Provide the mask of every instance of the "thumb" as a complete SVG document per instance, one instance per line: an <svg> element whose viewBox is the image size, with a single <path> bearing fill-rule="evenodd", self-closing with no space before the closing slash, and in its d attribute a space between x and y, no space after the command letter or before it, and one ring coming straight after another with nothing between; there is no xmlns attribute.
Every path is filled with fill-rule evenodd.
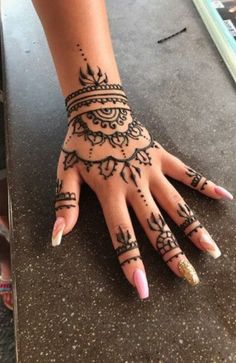
<svg viewBox="0 0 236 363"><path fill-rule="evenodd" d="M53 228L52 237L52 246L58 246L61 242L62 235L64 235L71 231L75 225L78 219L79 211L79 200L81 185L81 179L79 176L77 168L72 168L66 171L58 173L56 188L55 208L56 214L56 220Z"/></svg>

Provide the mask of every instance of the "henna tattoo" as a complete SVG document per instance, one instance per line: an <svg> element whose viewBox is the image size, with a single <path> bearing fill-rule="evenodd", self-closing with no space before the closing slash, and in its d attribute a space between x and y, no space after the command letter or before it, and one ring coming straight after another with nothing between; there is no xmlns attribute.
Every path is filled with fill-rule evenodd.
<svg viewBox="0 0 236 363"><path fill-rule="evenodd" d="M85 87L76 91L73 92L66 97L65 101L65 105L68 110L70 103L68 102L78 96L89 93L89 92L102 90L103 91L107 90L108 91L116 90L120 91L124 91L122 86L119 84L105 84L107 85L93 86Z"/></svg>
<svg viewBox="0 0 236 363"><path fill-rule="evenodd" d="M117 131L111 134L106 134L101 131L93 131L89 128L87 123L92 117L93 123L97 124L98 123L97 119L94 119L94 112L87 112L74 117L70 122L73 129L72 134L79 137L83 136L85 141L89 141L92 145L92 146L97 145L101 145L107 141L109 142L112 147L117 147L115 146L123 147L123 145L128 146L129 142L129 138L136 139L137 141L143 130L140 123L135 119L134 119L128 124L128 128L125 132ZM128 110L118 109L114 109L117 110L116 114L120 112L126 115L128 114ZM115 124L114 124L117 120L113 120L110 127L114 129ZM110 122L105 119L100 121L106 123ZM108 127L103 125L102 127L104 128ZM100 116L101 118L102 112L100 112ZM97 111L101 111L103 110L94 110ZM88 119L86 123L86 118ZM119 117L118 121L119 123Z"/></svg>
<svg viewBox="0 0 236 363"><path fill-rule="evenodd" d="M117 84L109 84L107 74L98 67L96 71L87 63L86 73L81 67L79 75L79 81L84 88L73 92L65 98L65 103L69 117L75 111L84 105L88 106L92 103L102 103L101 107L93 109L84 107L82 111L69 120L68 126L71 126L71 135L69 135L65 143L67 145L73 136L81 137L88 145L80 151L67 149L63 146L62 151L64 154L64 171L72 167L77 163L82 163L88 172L96 165L101 176L106 179L113 175L119 169L119 173L124 182L128 183L130 180L138 189L138 180L141 176L141 169L136 165L152 165L149 150L151 148L159 148L153 140L151 136L138 120L134 116L128 105L127 98L121 85ZM105 143L110 147L105 149L107 154L103 155L100 150L96 153L98 147L102 146ZM101 156L96 159L92 157L92 154ZM140 147L137 148L137 141L140 141ZM141 196L146 204L146 200L142 194ZM114 102L119 104L114 106Z"/></svg>
<svg viewBox="0 0 236 363"><path fill-rule="evenodd" d="M119 256L128 251L138 248L138 245L137 241L131 241L131 236L128 230L127 231L126 233L122 230L120 226L119 227L119 233L116 234L117 240L121 245L115 249L117 254L117 256Z"/></svg>
<svg viewBox="0 0 236 363"><path fill-rule="evenodd" d="M205 190L205 187L208 183L206 179L200 189L201 190Z"/></svg>
<svg viewBox="0 0 236 363"><path fill-rule="evenodd" d="M87 59L79 43L76 45L78 47L82 57L85 57L82 59L85 59L83 60L87 62Z"/></svg>
<svg viewBox="0 0 236 363"><path fill-rule="evenodd" d="M148 206L147 200L145 199L144 194L143 194L141 189L137 188L137 191L140 196L144 202L146 207L147 206Z"/></svg>
<svg viewBox="0 0 236 363"><path fill-rule="evenodd" d="M55 207L55 211L57 211L61 209L65 208L69 209L73 207L77 207L74 205L70 204L66 204L64 205L60 205Z"/></svg>
<svg viewBox="0 0 236 363"><path fill-rule="evenodd" d="M56 194L60 193L62 189L63 185L63 180L57 179L56 184Z"/></svg>
<svg viewBox="0 0 236 363"><path fill-rule="evenodd" d="M120 173L120 175L127 184L129 177L137 187L136 178L137 174L141 178L141 169L131 163L132 160L137 160L141 164L147 165L151 165L151 159L147 150L151 147L153 147L153 142L151 137L149 144L142 149L136 149L130 157L125 160L121 159L111 156L106 157L100 160L90 160L82 158L75 150L71 151L68 151L62 148L62 152L66 155L63 162L64 166L64 171L72 167L77 163L82 162L86 168L87 171L89 172L92 167L96 164L98 165L99 173L101 175L106 179L114 174L114 172L118 169L116 168L119 163L123 164L123 167Z"/></svg>
<svg viewBox="0 0 236 363"><path fill-rule="evenodd" d="M132 257L125 260L120 263L120 266L122 266L126 263L129 263L129 265L131 261L137 261L138 259L142 260L142 257L139 255Z"/></svg>
<svg viewBox="0 0 236 363"><path fill-rule="evenodd" d="M92 69L88 63L87 64L87 73L84 73L81 67L80 70L79 80L82 86L90 85L94 85L97 86L103 84L107 84L108 82L108 78L106 73L103 74L103 73L99 67L98 66L98 71L97 73Z"/></svg>
<svg viewBox="0 0 236 363"><path fill-rule="evenodd" d="M161 215L159 214L157 218L154 214L155 213L151 213L151 215L150 219L147 219L148 225L151 230L159 232L159 233L156 240L156 248L162 257L167 253L179 247L177 240L169 229L166 223Z"/></svg>
<svg viewBox="0 0 236 363"><path fill-rule="evenodd" d="M87 98L83 101L79 102L75 102L75 105L71 105L73 106L69 108L67 112L68 117L70 117L72 113L76 111L80 108L84 106L89 106L92 104L99 103L103 105L106 103L112 102L114 104L118 103L124 105L122 106L128 105L128 102L126 96L120 95L120 97L112 96L111 98L111 94L106 97L101 97L101 94L96 94L92 96L95 98L85 97Z"/></svg>
<svg viewBox="0 0 236 363"><path fill-rule="evenodd" d="M73 192L62 192L63 184L63 180L61 180L57 179L56 186L56 191L55 204L59 202L77 201L76 200L76 194ZM77 206L74 204L69 204L65 203L67 204L62 204L55 206L55 209L56 211L60 209L66 208L68 209Z"/></svg>
<svg viewBox="0 0 236 363"><path fill-rule="evenodd" d="M165 259L165 263L169 263L170 262L174 259L178 257L180 255L184 255L183 251L176 253L175 255L166 260Z"/></svg>
<svg viewBox="0 0 236 363"><path fill-rule="evenodd" d="M197 220L193 213L187 204L181 205L179 202L178 204L179 208L177 211L178 215L183 218L185 219L183 223L179 225L180 229L184 231L187 228L192 224L197 221Z"/></svg>
<svg viewBox="0 0 236 363"><path fill-rule="evenodd" d="M203 175L197 172L191 168L188 167L186 173L191 179L192 177L191 185L195 188L197 188L198 185L202 179L203 177L204 179ZM200 189L200 190L204 190L205 185L207 185L207 181L205 178L205 180Z"/></svg>
<svg viewBox="0 0 236 363"><path fill-rule="evenodd" d="M200 224L198 225L194 228L192 229L194 230L192 230L186 234L188 237L191 237L193 233L197 233L199 231L197 230L202 228L204 227Z"/></svg>
<svg viewBox="0 0 236 363"><path fill-rule="evenodd" d="M107 128L108 127L112 129L116 129L118 125L123 126L125 121L127 120L127 115L130 110L119 108L103 108L105 109L100 109L87 112L87 117L92 120L95 125L99 125L103 128Z"/></svg>
<svg viewBox="0 0 236 363"><path fill-rule="evenodd" d="M84 106L89 106L92 104L99 103L103 105L110 103L114 104L119 103L124 105L128 107L128 101L126 96L121 85L113 84L108 84L108 79L107 74L101 71L100 67L98 67L98 71L94 71L91 66L87 62L87 70L86 74L80 67L79 80L80 84L85 87L84 88L73 92L66 97L65 101L68 117L74 112L80 108Z"/></svg>

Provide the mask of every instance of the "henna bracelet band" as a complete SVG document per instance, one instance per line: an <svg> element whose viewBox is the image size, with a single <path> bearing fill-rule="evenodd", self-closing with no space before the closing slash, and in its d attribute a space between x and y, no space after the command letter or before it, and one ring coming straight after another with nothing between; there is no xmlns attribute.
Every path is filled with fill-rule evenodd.
<svg viewBox="0 0 236 363"><path fill-rule="evenodd" d="M108 84L104 85L91 86L85 87L68 95L65 100L65 104L68 116L68 117L74 112L83 107L83 111L87 107L91 107L91 105L95 105L98 103L101 105L108 107L112 104L113 105L118 103L123 105L123 106L128 104L127 96L125 94L121 85L113 84Z"/></svg>

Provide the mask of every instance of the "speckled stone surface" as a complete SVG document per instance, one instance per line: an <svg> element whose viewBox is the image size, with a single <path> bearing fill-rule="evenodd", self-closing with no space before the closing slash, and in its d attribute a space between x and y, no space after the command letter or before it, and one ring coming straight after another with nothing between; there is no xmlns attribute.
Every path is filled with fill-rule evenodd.
<svg viewBox="0 0 236 363"><path fill-rule="evenodd" d="M170 363L191 362L236 362L236 312L235 301L236 283L235 218L236 212L235 203L211 200L180 184L174 184L218 243L223 255L216 260L200 252L170 223L184 250L198 272L201 282L197 287L192 287L174 275L164 264L149 243L132 213L132 218L146 268L150 289L150 298L142 302L124 277L116 258L98 201L90 189L84 186L82 193L80 219L75 229L65 238L59 248L52 248L50 241L54 217L53 203L57 160L66 128L66 118L63 101L40 23L29 1L4 0L3 19L4 48L6 61L8 161L12 218L12 255L15 301L15 321L17 356L19 363L136 362ZM235 193L236 115L235 89L228 72L190 0L185 0L129 0L111 1L107 1L114 46L123 82L136 115L145 123L164 147L219 184ZM157 40L179 30L185 26L188 31L162 44L157 44Z"/></svg>

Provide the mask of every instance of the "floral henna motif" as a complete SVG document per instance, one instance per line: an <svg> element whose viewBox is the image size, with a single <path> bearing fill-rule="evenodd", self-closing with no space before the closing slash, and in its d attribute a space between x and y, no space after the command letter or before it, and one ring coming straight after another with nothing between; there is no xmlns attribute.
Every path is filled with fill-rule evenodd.
<svg viewBox="0 0 236 363"><path fill-rule="evenodd" d="M104 75L99 67L98 68L98 72L96 72L91 68L89 64L87 64L87 73L82 72L84 71L80 67L80 71L79 80L82 86L91 85L89 84L93 85L98 86L102 84L107 84L108 82L107 74L105 72Z"/></svg>
<svg viewBox="0 0 236 363"><path fill-rule="evenodd" d="M120 159L110 156L100 160L91 160L85 159L79 156L77 151L74 150L70 152L62 148L62 150L65 155L64 162L63 160L64 167L64 171L73 166L77 163L82 162L86 168L87 171L89 172L94 165L98 165L99 173L101 175L106 179L112 176L117 169L118 164L123 164L122 170L120 171L120 175L127 184L130 178L137 187L138 185L136 181L137 176L141 178L141 172L140 168L133 164L132 165L132 161L135 160L144 165L151 165L151 159L147 150L151 147L154 147L152 139L149 145L143 149L136 149L132 155L132 156L126 159Z"/></svg>
<svg viewBox="0 0 236 363"><path fill-rule="evenodd" d="M160 255L163 257L168 253L173 250L180 247L179 246L177 240L169 229L163 218L160 214L156 217L153 213L151 213L151 217L147 220L149 227L152 231L155 231L159 232L156 241L156 248ZM183 254L183 252L178 252L170 258L164 261L166 262L170 262L173 258L177 258L180 254Z"/></svg>
<svg viewBox="0 0 236 363"><path fill-rule="evenodd" d="M116 235L117 240L121 245L115 249L118 257L129 251L133 250L138 248L138 244L137 241L133 241L131 240L131 236L128 230L125 233L119 225L119 231ZM122 266L127 263L130 264L132 260L133 261L137 261L138 259L142 260L141 256L139 255L135 255L137 256L133 256L122 261L119 261L121 266Z"/></svg>
<svg viewBox="0 0 236 363"><path fill-rule="evenodd" d="M181 224L179 226L182 231L185 231L186 229L197 221L197 219L187 204L181 205L179 202L178 204L179 208L177 211L178 215L183 218L184 218L184 222ZM200 228L202 228L204 227L200 224L199 224L195 227L189 232L186 235L189 237Z"/></svg>
<svg viewBox="0 0 236 363"><path fill-rule="evenodd" d="M116 234L117 241L122 245L116 248L117 257L128 251L138 248L138 244L137 241L131 241L131 236L128 230L125 233L119 225L119 233Z"/></svg>

